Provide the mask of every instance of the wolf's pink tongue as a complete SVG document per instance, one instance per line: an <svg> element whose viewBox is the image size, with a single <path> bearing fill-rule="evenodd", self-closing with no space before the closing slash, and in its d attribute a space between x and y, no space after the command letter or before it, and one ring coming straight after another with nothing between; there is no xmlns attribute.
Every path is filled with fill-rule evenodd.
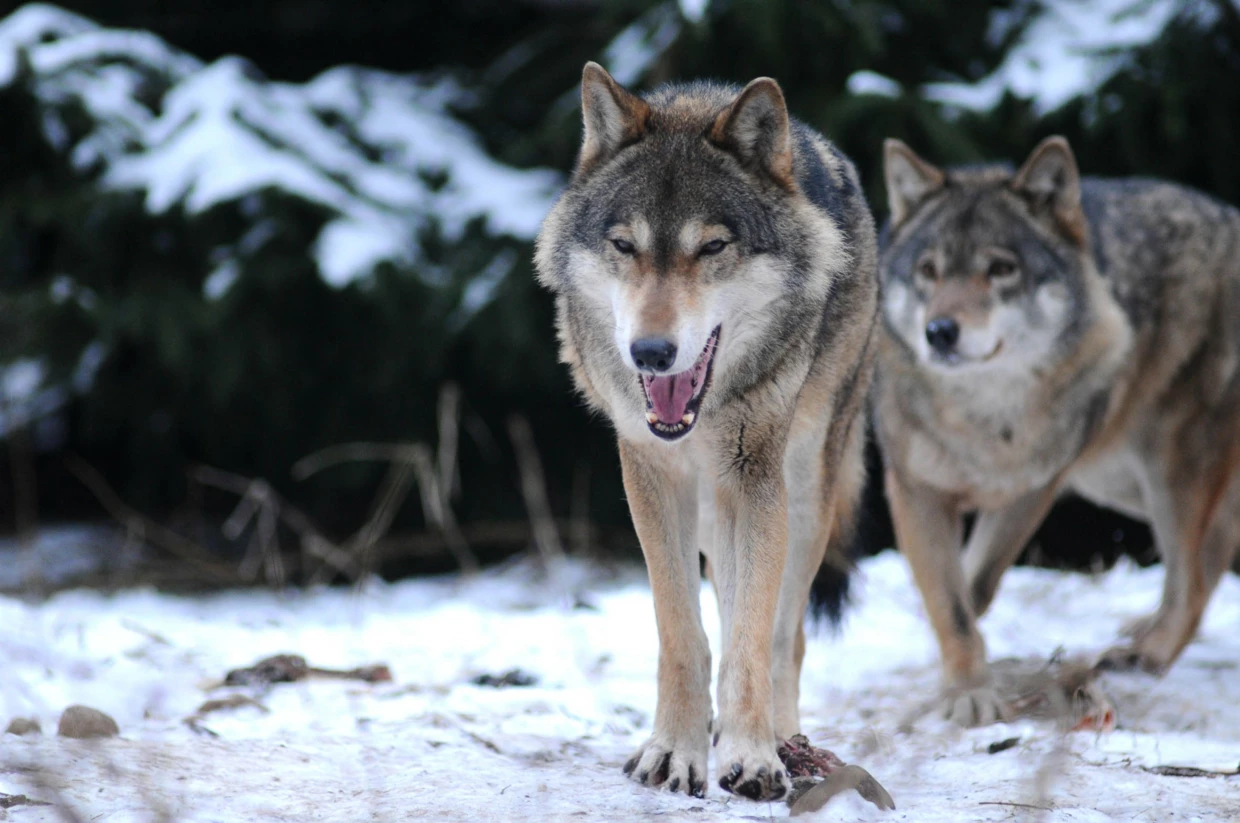
<svg viewBox="0 0 1240 823"><path fill-rule="evenodd" d="M646 391L660 422L670 425L680 423L686 411L687 406L693 395L694 386L692 382L693 370L671 376L647 378L645 383Z"/></svg>

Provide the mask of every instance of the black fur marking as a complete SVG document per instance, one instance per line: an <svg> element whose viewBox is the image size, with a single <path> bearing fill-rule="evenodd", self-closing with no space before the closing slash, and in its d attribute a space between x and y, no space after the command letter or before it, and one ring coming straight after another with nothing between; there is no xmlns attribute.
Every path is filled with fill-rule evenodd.
<svg viewBox="0 0 1240 823"><path fill-rule="evenodd" d="M991 588L990 581L994 575L994 565L989 563L981 569L975 578L970 595L975 610L979 609L984 601L988 601L991 595L990 588Z"/></svg>
<svg viewBox="0 0 1240 823"><path fill-rule="evenodd" d="M841 187L832 177L823 163L808 129L802 125L794 122L793 131L798 162L797 183L810 202L827 213L835 224L843 231L847 240L851 243L848 222L848 201L853 193L850 179L844 178L845 186Z"/></svg>
<svg viewBox="0 0 1240 823"><path fill-rule="evenodd" d="M746 453L744 447L745 425L742 421L739 428L736 453L733 462L733 468L740 473L744 474L747 470L752 460L752 456Z"/></svg>
<svg viewBox="0 0 1240 823"><path fill-rule="evenodd" d="M1110 400L1110 390L1101 390L1092 397L1086 410L1082 432L1081 450L1085 448L1098 433L1103 425Z"/></svg>
<svg viewBox="0 0 1240 823"><path fill-rule="evenodd" d="M972 622L968 611L963 603L957 599L953 599L951 606L953 628L956 633L961 636L967 636L970 634Z"/></svg>
<svg viewBox="0 0 1240 823"><path fill-rule="evenodd" d="M1097 197L1092 196L1092 188L1087 190L1083 183L1081 204L1089 229L1090 247L1097 270L1103 277L1107 277L1110 261L1105 252L1105 244L1101 233L1102 213L1102 207Z"/></svg>

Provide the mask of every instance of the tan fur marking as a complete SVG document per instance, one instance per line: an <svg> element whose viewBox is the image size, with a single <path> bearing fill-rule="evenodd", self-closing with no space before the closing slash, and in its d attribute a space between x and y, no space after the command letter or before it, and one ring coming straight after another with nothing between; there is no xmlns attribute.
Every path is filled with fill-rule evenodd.
<svg viewBox="0 0 1240 823"><path fill-rule="evenodd" d="M934 290L931 299L927 302L926 313L927 318L946 316L954 318L962 326L982 327L987 324L991 303L990 290L984 275L976 275L966 278L954 277L941 282Z"/></svg>

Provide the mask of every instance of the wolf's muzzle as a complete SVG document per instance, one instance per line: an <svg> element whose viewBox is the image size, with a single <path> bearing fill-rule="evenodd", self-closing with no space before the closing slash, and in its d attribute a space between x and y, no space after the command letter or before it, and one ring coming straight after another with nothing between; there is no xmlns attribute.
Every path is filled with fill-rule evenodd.
<svg viewBox="0 0 1240 823"><path fill-rule="evenodd" d="M632 343L630 351L636 366L639 370L655 373L662 373L668 371L675 363L677 348L673 342L665 338L647 337L638 340Z"/></svg>
<svg viewBox="0 0 1240 823"><path fill-rule="evenodd" d="M952 318L943 316L931 319L927 324L925 330L926 340L934 351L942 356L952 352L960 336L960 328L957 322Z"/></svg>

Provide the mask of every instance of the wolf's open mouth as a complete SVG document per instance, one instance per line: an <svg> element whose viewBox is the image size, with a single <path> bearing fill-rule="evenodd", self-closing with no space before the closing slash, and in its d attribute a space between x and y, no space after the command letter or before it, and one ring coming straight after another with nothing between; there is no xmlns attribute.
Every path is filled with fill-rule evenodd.
<svg viewBox="0 0 1240 823"><path fill-rule="evenodd" d="M668 376L640 375L639 379L645 395L647 406L646 416L649 427L655 435L668 440L673 440L685 435L694 425L701 402L707 390L712 373L713 360L718 344L721 327L717 326L711 333L700 355L689 370Z"/></svg>

